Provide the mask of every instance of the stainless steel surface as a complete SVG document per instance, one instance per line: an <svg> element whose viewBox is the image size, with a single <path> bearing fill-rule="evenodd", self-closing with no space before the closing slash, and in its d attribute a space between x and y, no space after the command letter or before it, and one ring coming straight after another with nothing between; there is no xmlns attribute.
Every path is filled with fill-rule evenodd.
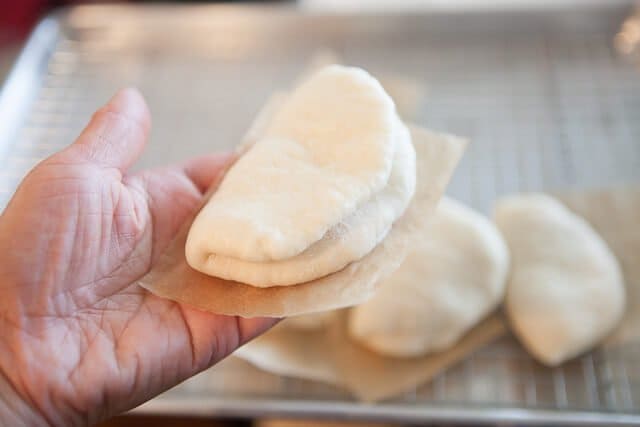
<svg viewBox="0 0 640 427"><path fill-rule="evenodd" d="M70 142L99 105L121 86L136 85L146 94L155 120L151 143L138 168L162 164L206 152L233 147L271 91L288 85L318 48L334 48L348 63L363 66L373 73L400 74L427 82L429 91L418 115L422 125L471 137L473 141L450 187L449 193L488 213L496 196L516 191L590 188L640 182L640 74L636 66L617 57L611 45L627 10L617 5L548 12L437 13L411 16L299 15L290 9L223 6L172 7L86 6L70 9L41 23L0 96L0 207L10 196L21 178L37 161ZM242 364L227 363L180 386L139 410L236 415L295 414L412 421L439 420L463 422L500 421L520 423L640 424L640 342L622 347L601 349L556 369L541 368L510 338L505 338L414 390L374 406L355 402L343 391L320 384L269 375Z"/></svg>

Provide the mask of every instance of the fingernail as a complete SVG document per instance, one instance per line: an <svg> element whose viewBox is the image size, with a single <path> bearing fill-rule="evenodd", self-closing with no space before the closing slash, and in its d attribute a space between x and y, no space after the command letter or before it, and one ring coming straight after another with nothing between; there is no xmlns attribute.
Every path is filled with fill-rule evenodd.
<svg viewBox="0 0 640 427"><path fill-rule="evenodd" d="M114 110L121 111L127 110L133 106L139 105L144 103L142 96L138 90L134 88L126 88L118 91L111 99L107 104L110 108Z"/></svg>

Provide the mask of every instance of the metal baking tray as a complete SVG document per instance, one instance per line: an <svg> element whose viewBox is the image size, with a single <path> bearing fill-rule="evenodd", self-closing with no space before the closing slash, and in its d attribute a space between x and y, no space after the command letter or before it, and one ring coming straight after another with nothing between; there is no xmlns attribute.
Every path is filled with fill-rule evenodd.
<svg viewBox="0 0 640 427"><path fill-rule="evenodd" d="M45 19L33 33L0 95L0 208L5 204L26 172L39 160L71 142L96 108L121 86L136 85L145 94L155 119L150 146L137 167L148 167L234 146L272 90L288 86L318 49L331 48L344 57L346 63L363 66L375 74L398 74L425 82L429 92L418 111L419 124L470 137L472 142L449 188L450 194L487 213L496 196L517 191L579 189L640 182L640 72L636 65L618 56L611 45L630 6L619 2L577 2L572 7L536 8L530 11L444 11L415 14L370 15L309 13L287 6L81 6L63 10ZM376 404L358 403L342 390L316 383L269 375L233 359L179 386L138 409L142 411L237 416L309 416L413 422L512 422L520 424L640 424L640 344L598 350L558 368L546 369L537 364L509 337L481 350L432 381L395 398Z"/></svg>

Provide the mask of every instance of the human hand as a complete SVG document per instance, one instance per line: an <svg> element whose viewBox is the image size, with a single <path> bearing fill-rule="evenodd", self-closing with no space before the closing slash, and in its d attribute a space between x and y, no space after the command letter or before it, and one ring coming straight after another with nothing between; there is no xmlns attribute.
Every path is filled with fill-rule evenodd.
<svg viewBox="0 0 640 427"><path fill-rule="evenodd" d="M127 170L144 149L150 126L150 116L143 99L136 90L123 90L97 113L75 143L39 164L24 180L0 218L0 420L12 425L25 424L81 425L90 424L131 408L217 362L243 343L270 327L275 319L247 319L206 313L175 302L156 297L135 283L148 272L189 214L197 208L206 189L230 158L222 155L199 158L178 167L128 174Z"/></svg>

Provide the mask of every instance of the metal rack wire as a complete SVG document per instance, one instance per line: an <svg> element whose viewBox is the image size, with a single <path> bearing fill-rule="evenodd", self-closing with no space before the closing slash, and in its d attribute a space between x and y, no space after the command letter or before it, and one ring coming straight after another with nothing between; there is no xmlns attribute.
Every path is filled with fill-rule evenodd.
<svg viewBox="0 0 640 427"><path fill-rule="evenodd" d="M317 48L331 47L348 61L377 73L399 73L428 83L428 95L419 112L420 124L470 137L473 141L449 188L450 194L487 213L498 195L518 191L598 187L639 181L640 173L640 76L638 69L618 58L610 45L624 11L619 6L589 10L506 15L338 16L299 15L288 9L275 8L90 6L70 9L43 22L27 47L0 100L0 110L11 104L12 120L0 126L0 207L4 205L25 173L41 159L71 142L94 110L121 86L136 85L145 93L155 118L151 146L137 167L151 166L233 146L269 94L294 78ZM330 386L266 374L238 361L230 361L187 382L147 405L146 410L204 412L250 415L277 412L411 421L431 419L461 421L494 420L526 422L636 423L640 421L640 343L601 349L553 370L538 365L509 337L477 352L460 365L441 374L433 381L376 406L355 403L347 393Z"/></svg>

